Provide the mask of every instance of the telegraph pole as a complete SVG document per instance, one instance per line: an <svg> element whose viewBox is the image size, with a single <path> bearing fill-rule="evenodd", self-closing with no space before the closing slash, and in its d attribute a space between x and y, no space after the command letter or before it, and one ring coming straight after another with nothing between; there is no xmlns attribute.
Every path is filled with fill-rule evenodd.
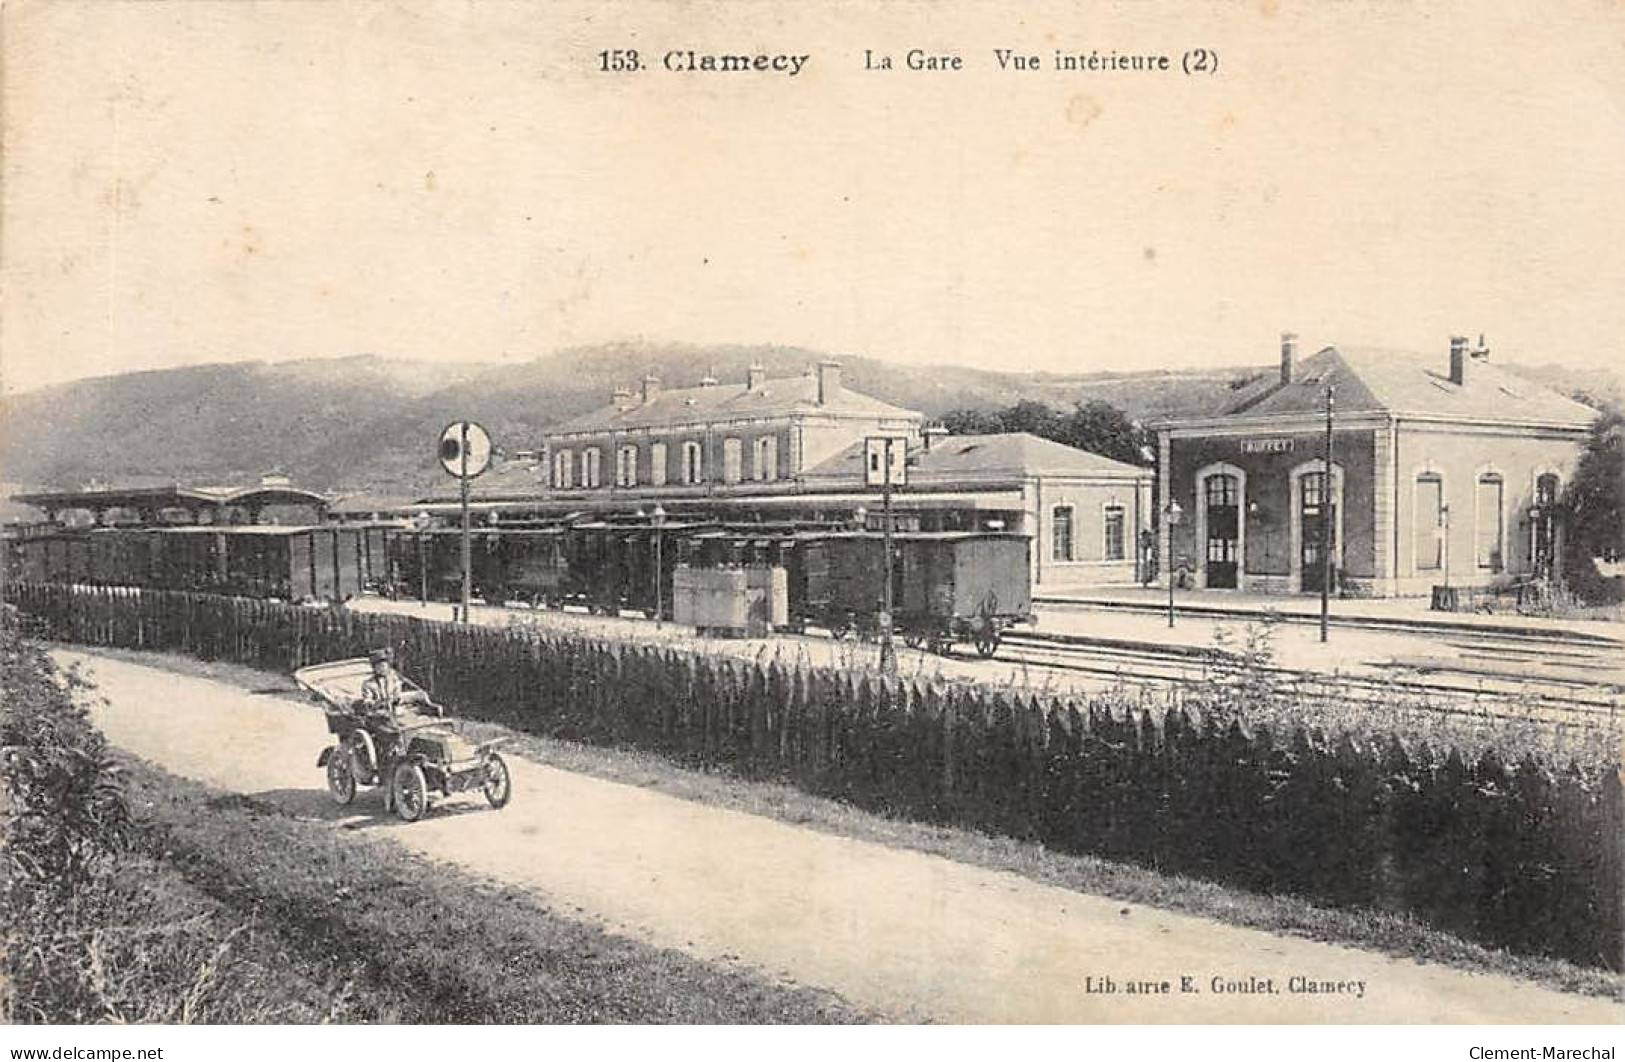
<svg viewBox="0 0 1625 1062"><path fill-rule="evenodd" d="M886 674L895 674L897 666L895 647L893 641L893 561L891 500L892 496L892 448L894 440L889 437L885 439L883 502L884 587L881 632L882 639L880 661L881 671Z"/></svg>
<svg viewBox="0 0 1625 1062"><path fill-rule="evenodd" d="M893 556L892 495L893 487L902 483L906 474L906 440L885 436L870 436L865 439L864 454L865 487L879 486L882 490L883 514L883 571L882 606L878 621L881 641L880 668L884 674L895 674L897 665L893 633ZM903 460L893 465L893 445L903 446Z"/></svg>
<svg viewBox="0 0 1625 1062"><path fill-rule="evenodd" d="M1324 643L1328 641L1329 601L1333 576L1332 551L1334 525L1333 492L1333 429L1334 385L1328 381L1325 396L1325 431L1324 472L1322 488L1322 503L1321 554L1323 573L1321 590L1319 640Z"/></svg>
<svg viewBox="0 0 1625 1062"><path fill-rule="evenodd" d="M468 461L468 423L463 421L460 425L460 469L459 473L461 530L460 543L460 554L462 573L461 600L461 618L464 623L471 622L471 538L469 502L470 498L470 483Z"/></svg>

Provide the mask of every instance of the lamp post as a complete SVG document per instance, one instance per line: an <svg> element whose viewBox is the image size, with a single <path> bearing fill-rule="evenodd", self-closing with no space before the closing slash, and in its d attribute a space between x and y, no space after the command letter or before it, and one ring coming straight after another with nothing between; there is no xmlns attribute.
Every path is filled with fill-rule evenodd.
<svg viewBox="0 0 1625 1062"><path fill-rule="evenodd" d="M1169 554L1167 560L1168 599L1167 625L1171 628L1175 626L1175 606L1174 589L1176 576L1173 561L1174 550L1173 529L1179 524L1183 511L1176 501L1171 499L1162 511L1168 528Z"/></svg>
<svg viewBox="0 0 1625 1062"><path fill-rule="evenodd" d="M662 528L667 514L662 506L656 503L651 514L651 520L655 541L655 564L656 630L661 629L663 621L663 595L664 581L663 558L663 537Z"/></svg>
<svg viewBox="0 0 1625 1062"><path fill-rule="evenodd" d="M1322 486L1322 502L1321 557L1323 572L1321 591L1319 639L1322 643L1328 641L1329 605L1333 564L1332 552L1334 515L1333 500L1333 427L1334 386L1328 381L1325 392L1325 429L1324 474Z"/></svg>
<svg viewBox="0 0 1625 1062"><path fill-rule="evenodd" d="M883 605L880 620L881 633L880 668L883 674L895 674L897 667L896 653L893 638L893 534L891 505L893 481L892 476L892 451L895 440L887 437L884 444L884 465L886 472L883 481L883 530L884 582Z"/></svg>
<svg viewBox="0 0 1625 1062"><path fill-rule="evenodd" d="M1262 527L1263 510L1256 499L1252 499L1247 502L1246 513L1248 530L1252 531L1255 527ZM1272 559L1270 538L1263 534L1263 562L1265 571L1271 570ZM1245 571L1246 558L1242 557L1241 562Z"/></svg>
<svg viewBox="0 0 1625 1062"><path fill-rule="evenodd" d="M1440 504L1439 513L1439 522L1442 539L1442 558L1443 568L1444 586L1447 590L1450 585L1450 557L1449 553L1450 541L1450 507L1448 501Z"/></svg>

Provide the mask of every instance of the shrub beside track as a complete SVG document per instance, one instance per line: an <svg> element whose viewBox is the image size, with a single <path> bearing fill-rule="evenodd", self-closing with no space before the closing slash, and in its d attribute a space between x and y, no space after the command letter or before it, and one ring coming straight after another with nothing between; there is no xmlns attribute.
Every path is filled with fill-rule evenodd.
<svg viewBox="0 0 1625 1062"><path fill-rule="evenodd" d="M964 825L1153 867L1347 907L1407 912L1469 940L1616 970L1623 966L1621 849L1625 818L1618 759L1582 757L1562 762L1544 749L1466 751L1405 734L1305 726L1254 708L1274 695L1255 671L1243 671L1171 706L1104 695L1083 701L969 686L888 681L875 674L717 660L700 654L561 634L448 625L416 619L195 595L30 586L14 588L12 599L53 637L85 644L173 650L280 671L392 644L406 669L461 713L561 737L649 749L683 762L775 779L899 816Z"/></svg>

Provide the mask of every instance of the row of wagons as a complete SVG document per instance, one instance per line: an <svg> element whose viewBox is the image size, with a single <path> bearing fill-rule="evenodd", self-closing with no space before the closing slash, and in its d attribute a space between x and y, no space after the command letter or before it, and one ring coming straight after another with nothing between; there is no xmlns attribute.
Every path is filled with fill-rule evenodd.
<svg viewBox="0 0 1625 1062"><path fill-rule="evenodd" d="M574 605L602 615L631 610L649 617L675 618L677 573L691 569L782 568L785 602L771 610L784 616L783 629L800 632L816 626L837 636L877 634L884 623L885 536L878 532L754 524L738 526L677 522L660 526L592 522L570 526L482 529L471 532L471 582L474 595L488 602L522 602L551 609ZM902 532L892 536L892 626L911 642L941 648L953 640L970 640L988 656L996 649L1000 631L1031 618L1030 537L1009 531ZM391 532L392 594L456 601L462 581L461 533L453 529Z"/></svg>
<svg viewBox="0 0 1625 1062"><path fill-rule="evenodd" d="M783 577L746 579L742 585L780 587L768 611L776 628L800 632L816 626L837 636L878 634L885 626L886 537L877 532L782 524L734 525L678 519L655 526L646 521L562 520L551 524L482 528L471 532L470 569L473 595L489 603L523 602L535 607L582 607L602 615L633 611L673 619L677 572L701 569L778 569ZM340 601L365 593L457 601L463 579L460 532L454 529L415 529L394 525L326 525L322 526L218 526L76 530L6 542L6 578L20 581L174 589L293 601ZM911 642L940 648L965 639L989 656L1009 625L1030 619L1030 538L1009 531L901 532L892 536L892 627Z"/></svg>
<svg viewBox="0 0 1625 1062"><path fill-rule="evenodd" d="M20 581L183 590L292 601L341 601L388 584L386 526L268 526L244 526L143 528L98 528L7 540L5 554L7 578Z"/></svg>

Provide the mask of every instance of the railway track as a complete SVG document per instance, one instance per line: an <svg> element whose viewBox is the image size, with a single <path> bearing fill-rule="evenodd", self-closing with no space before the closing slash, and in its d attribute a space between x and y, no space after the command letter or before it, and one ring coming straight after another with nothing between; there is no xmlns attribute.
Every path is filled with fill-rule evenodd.
<svg viewBox="0 0 1625 1062"><path fill-rule="evenodd" d="M1367 660L1364 667L1385 669L1384 675L1324 672L1273 665L1266 668L1289 688L1310 699L1347 699L1350 693L1376 702L1396 691L1428 698L1430 710L1445 714L1476 717L1495 716L1565 725L1602 726L1625 716L1625 686L1600 679L1550 676L1537 681L1507 679L1504 674L1464 672L1447 661L1430 661L1427 666L1395 666L1391 661ZM995 659L983 661L963 646L952 657L974 667L1037 669L1149 687L1182 685L1212 680L1235 655L1215 647L1160 644L1115 637L1017 629L1006 631ZM1511 657L1557 658L1585 664L1602 659L1595 647L1584 645L1564 650L1549 644L1537 650L1491 638L1445 644L1505 659ZM494 608L513 617L536 616L536 609L505 603ZM574 607L542 614L569 619L601 619ZM808 637L821 643L831 640L827 632L808 635L777 635L793 641ZM648 620L627 611L616 618L641 627Z"/></svg>
<svg viewBox="0 0 1625 1062"><path fill-rule="evenodd" d="M1400 616L1339 615L1334 611L1327 622L1332 627L1381 631L1390 633L1485 637L1509 643L1544 646L1557 645L1583 646L1625 652L1625 640L1591 632L1562 629L1543 629L1495 622L1467 623L1458 621L1419 619ZM1206 619L1240 622L1259 622L1267 616L1273 621L1295 624L1318 624L1319 615L1289 610L1270 613L1203 603L1182 602L1177 605L1178 614ZM1121 612L1146 615L1165 615L1167 610L1166 603L1143 601L1080 600L1034 595L1033 604L1044 608L1086 611Z"/></svg>
<svg viewBox="0 0 1625 1062"><path fill-rule="evenodd" d="M1421 666L1394 665L1383 661L1367 661L1367 667L1390 667L1388 674L1376 676L1345 672L1334 674L1271 665L1264 669L1308 696L1333 696L1355 692L1375 699L1398 690L1436 699L1435 709L1449 713L1531 718L1532 707L1555 723L1602 725L1625 714L1625 687L1618 683L1556 676L1525 680L1452 668L1448 661L1430 662L1431 678ZM1010 632L1005 638L998 659L1004 663L1099 676L1135 684L1170 685L1209 680L1235 657L1207 647L1154 646L1117 639L1035 632Z"/></svg>

